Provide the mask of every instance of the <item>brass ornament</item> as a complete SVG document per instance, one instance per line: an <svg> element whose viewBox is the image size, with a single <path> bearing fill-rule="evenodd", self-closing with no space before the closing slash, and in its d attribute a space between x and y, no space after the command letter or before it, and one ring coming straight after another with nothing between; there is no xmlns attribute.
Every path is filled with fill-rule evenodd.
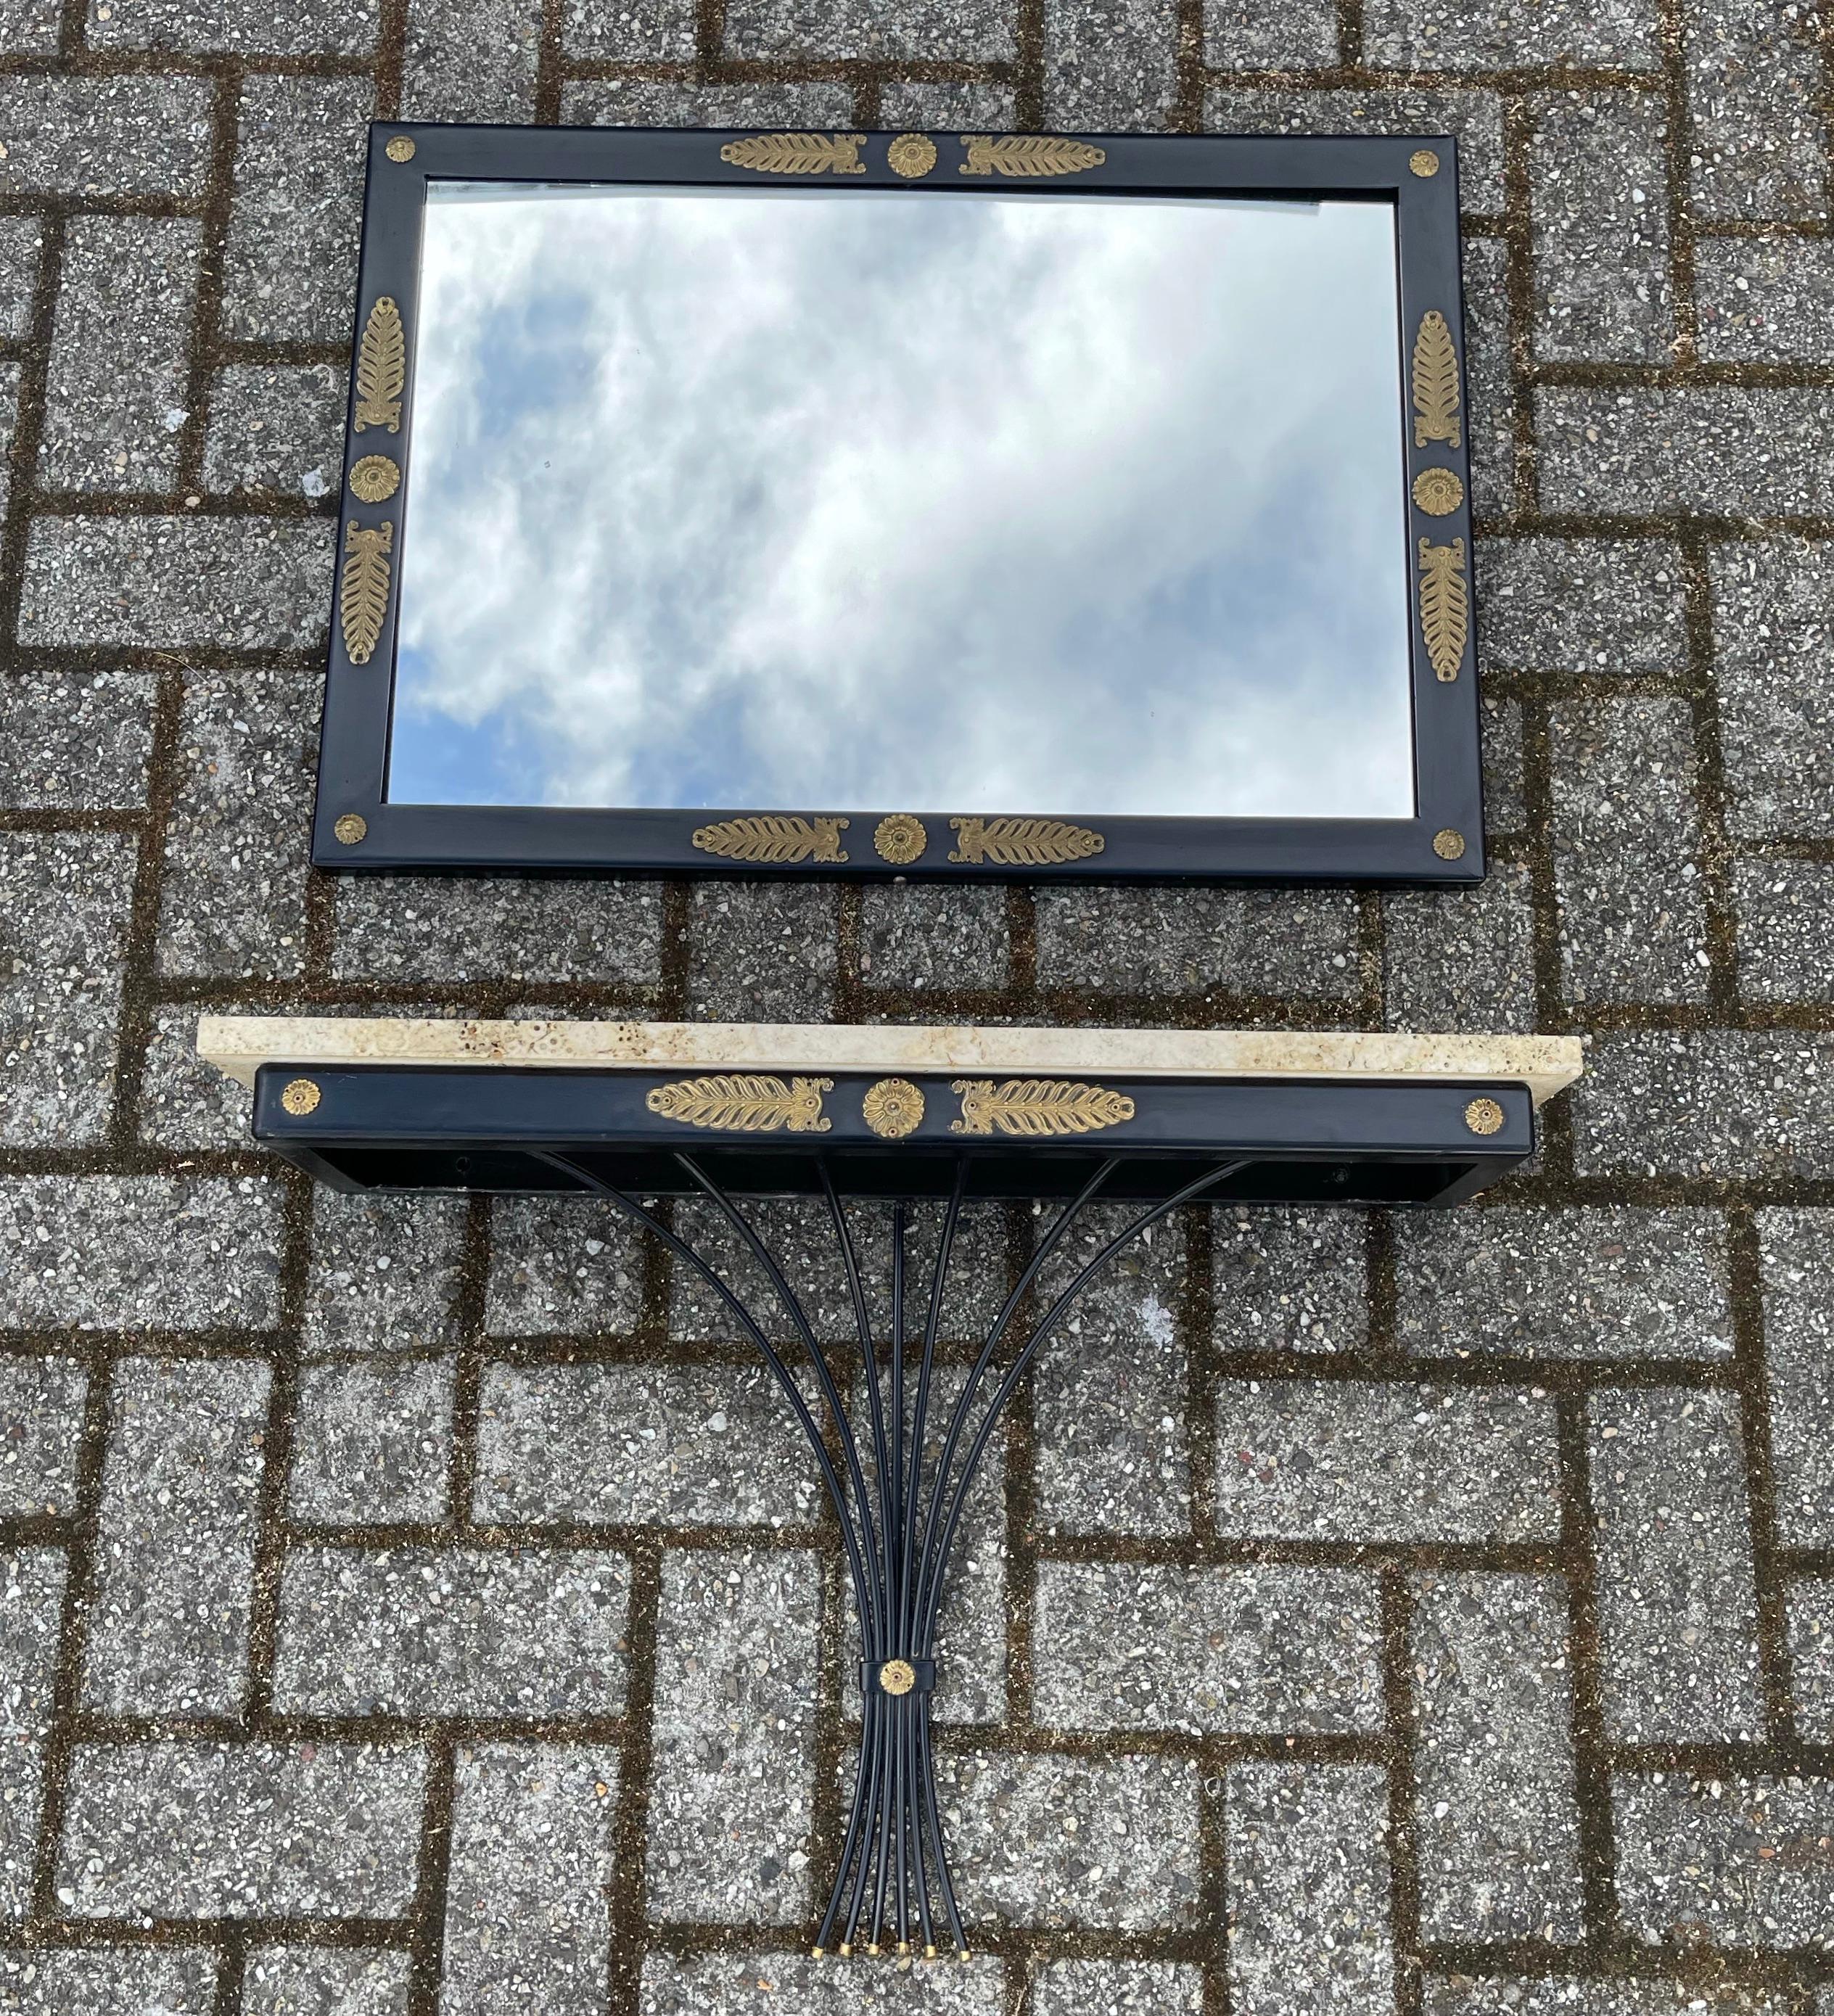
<svg viewBox="0 0 1834 2016"><path fill-rule="evenodd" d="M309 1078L297 1078L288 1083L281 1093L281 1103L286 1112L296 1117L308 1116L319 1107L322 1096L319 1086Z"/></svg>
<svg viewBox="0 0 1834 2016"><path fill-rule="evenodd" d="M391 297L379 297L369 314L359 343L355 376L356 397L352 430L359 434L370 427L382 427L391 433L398 432L405 379L405 335L397 306Z"/></svg>
<svg viewBox="0 0 1834 2016"><path fill-rule="evenodd" d="M754 135L721 146L720 158L729 164L761 173L787 175L817 175L831 170L837 175L864 175L866 167L857 158L858 149L867 143L865 135L786 132Z"/></svg>
<svg viewBox="0 0 1834 2016"><path fill-rule="evenodd" d="M1461 446L1460 398L1457 355L1448 324L1440 311L1430 310L1421 318L1412 355L1411 390L1414 408L1414 445L1418 449L1437 441L1455 450Z"/></svg>
<svg viewBox="0 0 1834 2016"><path fill-rule="evenodd" d="M1441 165L1439 156L1432 149L1421 149L1412 153L1409 160L1409 167L1414 175L1421 178L1430 178L1437 174Z"/></svg>
<svg viewBox="0 0 1834 2016"><path fill-rule="evenodd" d="M1494 1135L1500 1130L1504 1123L1505 1115L1499 1103L1490 1097L1480 1097L1470 1101L1464 1109L1464 1118L1468 1127L1473 1133L1484 1136Z"/></svg>
<svg viewBox="0 0 1834 2016"><path fill-rule="evenodd" d="M1435 466L1421 470L1414 481L1411 494L1416 507L1430 517L1445 517L1457 510L1464 501L1464 489L1461 480L1453 470Z"/></svg>
<svg viewBox="0 0 1834 2016"><path fill-rule="evenodd" d="M957 835L957 844L947 858L954 863L1042 866L1086 858L1103 851L1106 843L1099 833L1064 822L1044 818L1003 817L952 819L949 823Z"/></svg>
<svg viewBox="0 0 1834 2016"><path fill-rule="evenodd" d="M355 845L363 841L367 833L366 820L362 816L355 814L346 814L339 817L334 824L333 832L337 841L346 845Z"/></svg>
<svg viewBox="0 0 1834 2016"><path fill-rule="evenodd" d="M845 862L849 857L840 845L839 835L851 823L846 817L805 818L798 815L758 815L722 821L695 830L691 837L694 848L722 858L770 865L793 864L807 859L822 863Z"/></svg>
<svg viewBox="0 0 1834 2016"><path fill-rule="evenodd" d="M1136 1108L1133 1098L1098 1085L1046 1079L1010 1079L996 1086L991 1081L955 1081L952 1088L962 1099L962 1118L951 1123L951 1132L975 1135L1000 1134L1032 1137L1092 1132L1133 1119Z"/></svg>
<svg viewBox="0 0 1834 2016"><path fill-rule="evenodd" d="M1460 537L1442 546L1424 538L1418 540L1421 621L1429 661L1440 683L1456 682L1463 661L1468 628L1468 597L1465 583L1465 541Z"/></svg>
<svg viewBox="0 0 1834 2016"><path fill-rule="evenodd" d="M393 495L400 484L400 469L390 457L379 454L364 456L352 466L348 479L351 492L362 502L373 505L385 502Z"/></svg>
<svg viewBox="0 0 1834 2016"><path fill-rule="evenodd" d="M1438 831L1433 837L1432 846L1435 855L1443 860L1454 861L1461 859L1466 850L1466 844L1464 836L1455 830L1447 828Z"/></svg>
<svg viewBox="0 0 1834 2016"><path fill-rule="evenodd" d="M920 858L928 845L928 833L921 822L911 815L889 815L878 823L874 834L874 848L884 859L895 865L906 865Z"/></svg>
<svg viewBox="0 0 1834 2016"><path fill-rule="evenodd" d="M888 163L895 174L906 179L917 179L930 173L936 165L939 153L934 142L925 135L908 132L899 135L888 145Z"/></svg>
<svg viewBox="0 0 1834 2016"><path fill-rule="evenodd" d="M396 135L386 143L384 151L388 159L398 164L404 164L413 158L416 151L416 142L406 135Z"/></svg>
<svg viewBox="0 0 1834 2016"><path fill-rule="evenodd" d="M1046 135L962 135L960 139L967 154L958 172L970 175L998 175L1010 178L1036 178L1075 174L1102 164L1107 160L1104 149L1086 142Z"/></svg>
<svg viewBox="0 0 1834 2016"><path fill-rule="evenodd" d="M923 1119L926 1103L921 1090L907 1080L895 1078L881 1080L869 1089L863 1100L863 1114L874 1133L888 1139L902 1139L913 1132Z"/></svg>
<svg viewBox="0 0 1834 2016"><path fill-rule="evenodd" d="M831 1124L821 1111L823 1094L833 1089L831 1078L797 1078L787 1082L775 1075L728 1074L679 1081L650 1090L645 1101L650 1112L696 1127L742 1132L828 1132Z"/></svg>
<svg viewBox="0 0 1834 2016"><path fill-rule="evenodd" d="M348 524L340 597L340 628L347 654L353 665L369 663L380 636L387 605L394 525L386 520L377 527L364 527L353 519Z"/></svg>
<svg viewBox="0 0 1834 2016"><path fill-rule="evenodd" d="M885 1662L879 1669L878 1679L881 1690L888 1694L901 1697L910 1693L916 1684L916 1673L911 1664L903 1658L892 1658Z"/></svg>

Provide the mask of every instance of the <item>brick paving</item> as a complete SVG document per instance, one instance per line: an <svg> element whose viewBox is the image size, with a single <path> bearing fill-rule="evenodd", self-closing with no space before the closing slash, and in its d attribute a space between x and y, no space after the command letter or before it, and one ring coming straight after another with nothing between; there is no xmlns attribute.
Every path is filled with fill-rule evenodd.
<svg viewBox="0 0 1834 2016"><path fill-rule="evenodd" d="M1834 306L1824 14L1793 0L12 0L0 18L0 2009L77 2016L457 2016L917 2009L940 2016L1654 2016L1679 2007L1834 2013ZM351 880L304 865L365 123L369 117L1259 131L1454 128L1462 136L1492 878L1464 895ZM769 1388L706 1299L589 1202L394 1203L317 1195L246 1143L241 1104L189 1053L199 1011L337 1010L1531 1029L1590 1035L1591 1068L1527 1171L1456 1216L1196 1213L1134 1258L1023 1393L971 1521L946 1631L939 1768L976 1960L910 1975L805 1958L838 1829L851 1683L835 1537ZM991 1279L1023 1263L1030 1213L989 1211L967 1231ZM823 1334L846 1327L831 1261L809 1260Z"/></svg>

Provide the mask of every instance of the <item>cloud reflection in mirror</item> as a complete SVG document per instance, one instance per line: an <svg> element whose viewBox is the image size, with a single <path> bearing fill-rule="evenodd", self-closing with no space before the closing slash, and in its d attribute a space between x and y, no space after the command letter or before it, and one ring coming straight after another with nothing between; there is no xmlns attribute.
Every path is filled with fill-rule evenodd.
<svg viewBox="0 0 1834 2016"><path fill-rule="evenodd" d="M1394 213L1385 205L924 192L683 191L443 183L429 189L420 301L389 796L407 803L1404 819L1414 812Z"/></svg>

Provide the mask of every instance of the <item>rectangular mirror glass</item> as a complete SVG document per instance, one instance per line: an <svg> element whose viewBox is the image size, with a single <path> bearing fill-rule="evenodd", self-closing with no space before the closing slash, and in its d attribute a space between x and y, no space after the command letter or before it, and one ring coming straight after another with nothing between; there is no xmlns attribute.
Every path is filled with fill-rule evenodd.
<svg viewBox="0 0 1834 2016"><path fill-rule="evenodd" d="M402 502L398 627L386 794L391 805L688 808L1397 821L1417 812L1403 340L1393 199L1107 193L1091 189L598 185L429 177L425 189L412 356L413 486Z"/></svg>

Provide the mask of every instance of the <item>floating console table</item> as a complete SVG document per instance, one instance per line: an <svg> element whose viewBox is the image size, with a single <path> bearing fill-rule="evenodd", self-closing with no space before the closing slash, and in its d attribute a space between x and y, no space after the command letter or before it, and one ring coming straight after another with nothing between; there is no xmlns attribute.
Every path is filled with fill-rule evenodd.
<svg viewBox="0 0 1834 2016"><path fill-rule="evenodd" d="M1461 1201L1533 1152L1537 1105L1580 1075L1576 1039L1212 1031L204 1017L197 1036L202 1055L253 1090L255 1137L334 1188L597 1193L608 1198L704 1281L767 1363L813 1455L839 1527L863 1635L861 1747L843 1842L816 1951L967 1949L935 1794L929 1732L935 1628L952 1547L976 1468L1026 1368L1099 1272L1143 1229L1187 1201L1333 1202L1446 1205ZM998 1312L927 1465L926 1436L944 1291L964 1202L1014 1197L1062 1202ZM850 1409L794 1287L737 1199L789 1193L824 1200L851 1292L863 1398ZM748 1308L715 1266L650 1208L665 1196L703 1196L762 1270L797 1342L787 1352L772 1340L773 1312ZM847 1198L891 1200L891 1315L881 1335L870 1320ZM1049 1301L1033 1291L1085 1207L1094 1201L1130 1202L1138 1209ZM906 1203L923 1197L946 1203L920 1337L906 1334Z"/></svg>

